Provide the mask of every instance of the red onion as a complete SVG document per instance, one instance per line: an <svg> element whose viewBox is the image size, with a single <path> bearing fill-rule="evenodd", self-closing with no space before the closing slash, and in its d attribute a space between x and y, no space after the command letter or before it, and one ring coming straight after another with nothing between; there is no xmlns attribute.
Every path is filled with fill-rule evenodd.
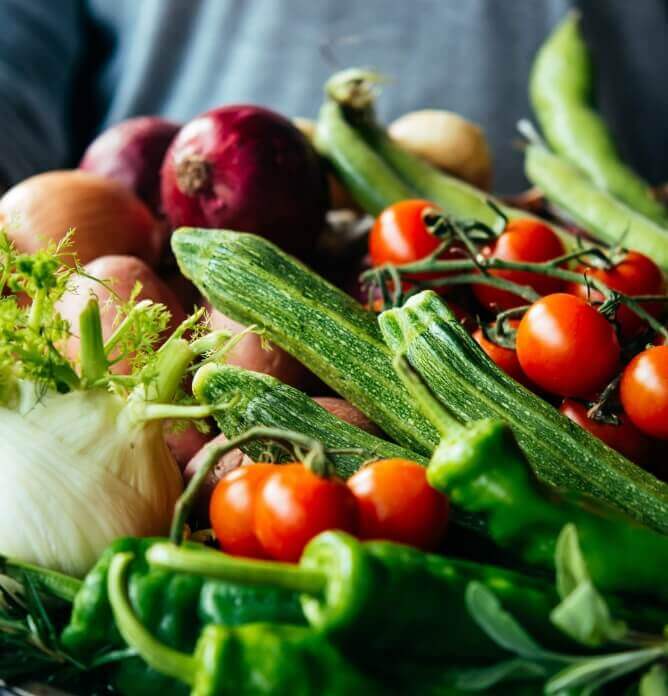
<svg viewBox="0 0 668 696"><path fill-rule="evenodd" d="M161 211L160 198L160 168L168 147L179 129L179 125L159 117L151 116L142 116L128 119L112 126L97 137L86 150L80 164L79 168L119 182L131 190L157 213Z"/></svg>
<svg viewBox="0 0 668 696"><path fill-rule="evenodd" d="M164 209L172 225L230 229L262 235L291 253L302 254L312 249L316 238L323 227L327 203L326 179L318 156L302 134L290 121L271 111L257 106L237 105L211 110L185 125L171 144L163 163L161 192Z"/></svg>

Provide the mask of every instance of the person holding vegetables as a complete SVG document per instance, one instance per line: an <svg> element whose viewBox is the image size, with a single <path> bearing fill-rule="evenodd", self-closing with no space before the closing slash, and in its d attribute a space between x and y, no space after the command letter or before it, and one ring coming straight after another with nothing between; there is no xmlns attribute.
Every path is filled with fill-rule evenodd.
<svg viewBox="0 0 668 696"><path fill-rule="evenodd" d="M419 0L409 4L379 0L275 1L187 0L7 0L0 5L0 93L3 127L0 137L0 181L5 188L38 171L62 167L76 161L93 135L109 125L138 114L155 114L179 122L220 104L245 102L263 104L292 116L314 116L320 102L320 85L337 65L370 65L393 77L401 87L385 94L384 115L394 117L414 108L446 108L460 113L482 125L492 143L498 188L506 193L523 188L520 157L511 149L516 121L528 112L525 78L539 42L571 7L582 9L585 33L599 67L601 104L625 155L654 184L665 176L667 101L660 86L668 57L666 5L664 0L610 1L532 0L467 0Z"/></svg>

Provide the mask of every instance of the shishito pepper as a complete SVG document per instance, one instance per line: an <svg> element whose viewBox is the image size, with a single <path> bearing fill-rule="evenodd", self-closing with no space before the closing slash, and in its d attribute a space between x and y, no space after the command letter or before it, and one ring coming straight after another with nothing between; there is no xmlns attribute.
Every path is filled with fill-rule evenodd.
<svg viewBox="0 0 668 696"><path fill-rule="evenodd" d="M191 687L192 696L221 696L228 694L287 696L369 694L380 693L376 686L349 664L325 638L304 627L285 625L254 623L232 629L211 623L203 629L192 654L176 650L160 642L137 617L130 602L126 580L127 568L132 559L132 553L118 553L111 559L107 581L107 588L115 622L126 643L137 651L143 660L155 670Z"/></svg>
<svg viewBox="0 0 668 696"><path fill-rule="evenodd" d="M61 635L62 645L71 655L85 662L102 649L114 645L123 646L123 640L114 623L107 588L107 581L111 560L119 552L130 552L134 556L128 572L130 598L134 610L142 622L146 623L160 640L173 649L189 651L195 646L202 627L211 624L231 626L249 622L270 621L304 624L304 619L296 594L271 588L257 588L150 568L144 554L153 544L166 540L151 538L121 538L108 547L88 574L75 598L70 622ZM186 689L148 666L139 657L120 661L115 667L113 678L115 686L122 694L185 693Z"/></svg>
<svg viewBox="0 0 668 696"><path fill-rule="evenodd" d="M427 476L431 485L448 495L454 504L467 512L485 515L489 535L495 542L527 564L553 571L557 540L565 524L574 523L592 580L601 591L612 593L632 593L645 600L652 598L668 603L668 592L663 577L668 564L668 537L641 525L585 495L561 491L541 483L535 475L508 425L499 419L484 419L463 425L457 423L406 360L400 356L395 362L396 369L424 412L442 434L442 439L429 464Z"/></svg>

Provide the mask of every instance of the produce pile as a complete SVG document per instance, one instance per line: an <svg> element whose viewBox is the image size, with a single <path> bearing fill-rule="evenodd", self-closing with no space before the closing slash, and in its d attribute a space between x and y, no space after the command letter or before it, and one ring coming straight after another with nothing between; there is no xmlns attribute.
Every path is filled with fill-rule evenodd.
<svg viewBox="0 0 668 696"><path fill-rule="evenodd" d="M347 69L328 80L317 124L246 105L216 108L181 126L153 117L135 118L110 128L90 145L78 170L43 173L18 184L0 199L0 640L0 677L6 684L43 681L75 694L328 694L668 694L668 491L665 453L668 440L668 210L621 160L607 128L591 104L592 70L576 15L569 15L538 51L530 79L531 100L541 132L524 122L526 174L536 188L509 201L489 195L491 160L482 130L449 111L413 111L385 129L373 112L381 77L367 70Z"/></svg>

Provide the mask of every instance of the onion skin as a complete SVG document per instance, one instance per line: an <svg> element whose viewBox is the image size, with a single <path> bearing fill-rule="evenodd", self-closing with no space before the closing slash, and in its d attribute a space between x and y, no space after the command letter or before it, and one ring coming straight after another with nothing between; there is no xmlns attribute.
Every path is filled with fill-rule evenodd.
<svg viewBox="0 0 668 696"><path fill-rule="evenodd" d="M276 346L269 344L270 349L263 348L261 337L257 334L249 333L226 355L226 363L252 371L270 375L287 384L296 388L305 389L309 384L311 375L306 368L287 352ZM243 331L245 327L218 311L208 306L210 314L210 329L215 330L225 330L235 335Z"/></svg>
<svg viewBox="0 0 668 696"><path fill-rule="evenodd" d="M490 150L483 132L477 125L452 112L441 110L427 110L408 112L396 120L388 128L390 136L402 147L412 153L422 157L435 166L484 190L489 190L492 182L492 163Z"/></svg>
<svg viewBox="0 0 668 696"><path fill-rule="evenodd" d="M85 265L84 270L86 274L110 284L117 296L116 299L108 288L86 276L76 275L72 277L71 288L59 301L57 308L64 318L68 320L73 328L73 332L63 349L64 354L73 361L78 357L80 342L77 335L78 319L92 293L99 298L103 337L106 341L113 331L117 304L128 300L136 283L140 282L142 287L137 300L148 299L165 304L171 313L170 332L187 317L177 296L163 282L148 265L136 257L115 255L101 257ZM116 374L130 374L130 364L126 359L112 366L111 371Z"/></svg>
<svg viewBox="0 0 668 696"><path fill-rule="evenodd" d="M122 185L91 173L75 170L61 170L48 172L31 177L9 189L0 200L0 222L5 225L8 236L20 252L33 253L47 246L49 242L59 242L73 228L73 243L69 250L84 264L97 257L112 254L128 254L139 257L152 265L157 262L166 239L165 230L142 202Z"/></svg>
<svg viewBox="0 0 668 696"><path fill-rule="evenodd" d="M122 121L104 131L88 146L79 165L79 169L93 173L118 182L134 193L156 214L160 214L160 168L166 152L179 129L180 125L162 118L153 116L141 116Z"/></svg>
<svg viewBox="0 0 668 696"><path fill-rule="evenodd" d="M290 121L267 109L248 105L237 105L211 110L185 125L179 132L169 148L162 167L161 197L165 213L173 227L185 226L232 229L264 236L292 254L309 255L323 226L328 200L325 177L319 158L304 136Z"/></svg>

